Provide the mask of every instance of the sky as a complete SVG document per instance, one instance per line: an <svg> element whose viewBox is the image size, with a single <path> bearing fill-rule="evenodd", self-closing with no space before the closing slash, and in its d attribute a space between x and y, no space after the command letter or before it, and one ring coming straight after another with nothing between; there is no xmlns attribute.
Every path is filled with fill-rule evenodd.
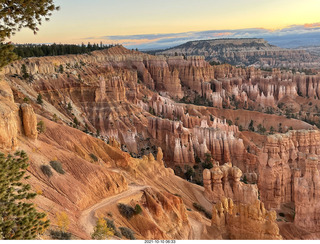
<svg viewBox="0 0 320 244"><path fill-rule="evenodd" d="M15 43L73 43L102 42L106 44L119 43L131 48L162 48L175 45L190 40L214 38L251 37L283 37L284 33L288 34L301 35L311 34L315 40L320 38L313 34L320 32L320 17L319 13L320 5L320 0L206 0L164 0L158 1L150 0L54 0L55 4L61 7L60 11L54 12L49 22L44 22L36 36L31 30L24 29L10 39Z"/></svg>

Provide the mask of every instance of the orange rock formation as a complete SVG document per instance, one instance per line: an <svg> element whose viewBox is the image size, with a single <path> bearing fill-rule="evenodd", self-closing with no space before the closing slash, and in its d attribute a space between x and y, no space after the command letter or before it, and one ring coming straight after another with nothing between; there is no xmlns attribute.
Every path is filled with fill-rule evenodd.
<svg viewBox="0 0 320 244"><path fill-rule="evenodd" d="M276 222L276 213L273 211L267 211L264 207L263 203L258 200L256 202L249 204L235 203L230 199L224 198L223 200L214 205L213 209L212 220L212 226L216 228L220 231L223 238L231 239L236 240L246 239L255 240L281 240L282 238L279 232L279 228Z"/></svg>

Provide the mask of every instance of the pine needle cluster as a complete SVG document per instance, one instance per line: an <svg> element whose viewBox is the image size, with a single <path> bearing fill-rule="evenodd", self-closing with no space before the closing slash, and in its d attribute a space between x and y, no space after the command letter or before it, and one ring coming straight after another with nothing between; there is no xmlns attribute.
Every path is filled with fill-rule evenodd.
<svg viewBox="0 0 320 244"><path fill-rule="evenodd" d="M19 151L12 155L6 156L0 153L0 239L10 240L22 240L35 239L38 235L43 233L49 226L49 220L46 220L46 214L37 212L33 203L31 203L27 200L33 199L37 193L33 193L29 184L22 183L22 181L29 178L25 176L26 170L29 165L27 162L28 158L25 152Z"/></svg>

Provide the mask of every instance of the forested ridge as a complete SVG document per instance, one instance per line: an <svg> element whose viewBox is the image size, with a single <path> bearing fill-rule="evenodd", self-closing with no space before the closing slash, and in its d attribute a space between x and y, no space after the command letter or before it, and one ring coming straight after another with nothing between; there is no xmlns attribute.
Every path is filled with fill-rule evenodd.
<svg viewBox="0 0 320 244"><path fill-rule="evenodd" d="M80 54L89 53L96 50L108 49L109 48L114 46L116 45L106 45L101 43L99 44L96 43L92 44L91 43L78 45L76 44L57 44L53 43L55 44L15 44L14 53L18 55L19 57L24 58L33 57L52 56L72 54Z"/></svg>

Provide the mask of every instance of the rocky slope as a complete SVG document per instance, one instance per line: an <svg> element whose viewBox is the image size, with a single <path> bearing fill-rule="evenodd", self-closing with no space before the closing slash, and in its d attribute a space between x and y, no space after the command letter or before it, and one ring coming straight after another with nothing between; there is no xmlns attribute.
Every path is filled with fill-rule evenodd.
<svg viewBox="0 0 320 244"><path fill-rule="evenodd" d="M157 53L157 55L168 55L172 56L177 55L184 55L188 56L193 55L200 55L205 57L207 61L213 61L223 63L228 63L234 65L244 66L253 65L257 67L262 67L266 68L272 67L299 68L310 68L319 66L319 56L310 53L304 50L284 49L271 45L266 41L262 39L252 38L244 39L219 39L195 41L191 41L186 43Z"/></svg>
<svg viewBox="0 0 320 244"><path fill-rule="evenodd" d="M291 239L296 230L309 233L298 238L316 238L319 230L317 215L318 185L317 157L319 130L306 122L317 121L318 89L319 75L292 74L275 69L270 73L253 68L238 68L228 65L211 66L200 56L184 58L179 56L167 57L152 56L118 46L104 51L97 51L87 55L74 55L24 59L5 67L0 89L0 149L4 152L12 152L17 149L23 149L29 154L31 165L28 172L33 176L30 182L34 190L42 194L36 201L39 207L47 212L55 226L57 213L66 211L71 221L69 231L78 238L89 239L97 218L109 216L118 227L124 226L132 229L140 239L202 239L241 238L246 234L252 238L266 238L281 239L272 214L264 210L262 203L257 204L259 197L267 210L277 210L280 233ZM201 211L211 212L212 206L225 198L230 198L235 204L235 209L246 209L243 217L218 214L229 225L221 228L210 224L212 220L197 211L195 203L202 205ZM119 214L117 203L124 203L133 207L138 204L142 207L143 213L128 220ZM51 177L44 174L40 167L50 165L50 161L60 161L66 174L54 171ZM259 234L240 227L245 222L259 226ZM279 215L288 204L294 206L295 216L288 210L284 218ZM22 79L21 64L26 65L30 78L26 80ZM42 120L47 130L37 130L37 125ZM282 218L294 227L289 227L280 222ZM250 215L259 208L258 218ZM41 93L43 102L39 102Z"/></svg>

